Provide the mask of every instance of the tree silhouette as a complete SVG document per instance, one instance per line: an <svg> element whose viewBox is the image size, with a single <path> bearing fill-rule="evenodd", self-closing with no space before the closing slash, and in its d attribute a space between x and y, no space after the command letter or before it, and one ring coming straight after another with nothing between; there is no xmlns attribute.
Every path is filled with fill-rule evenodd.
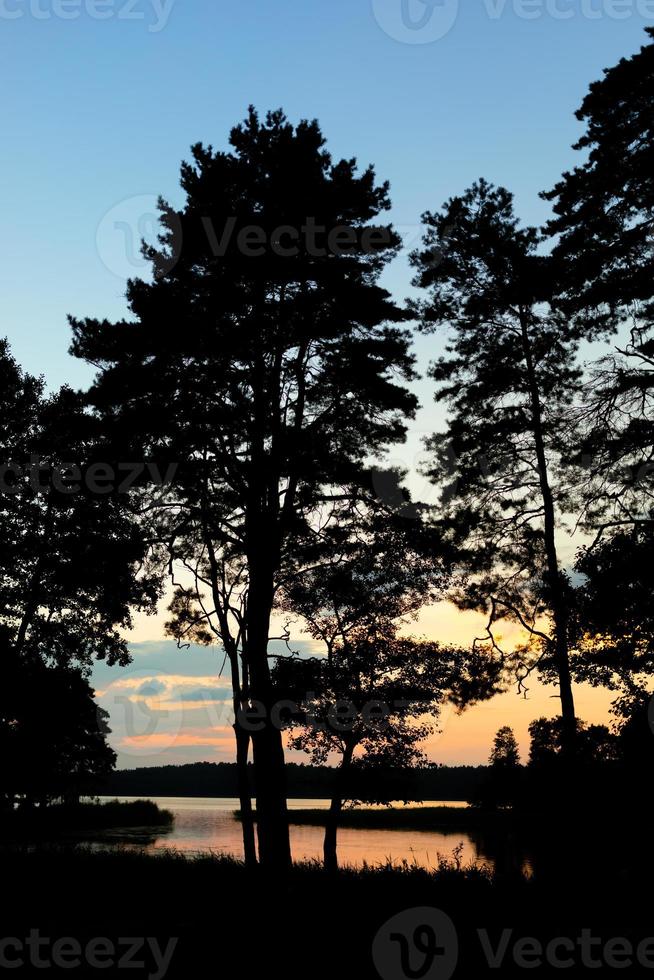
<svg viewBox="0 0 654 980"><path fill-rule="evenodd" d="M22 372L3 341L0 345L0 528L4 545L0 557L0 626L3 672L0 716L3 768L1 792L8 807L16 800L47 803L53 799L77 797L111 769L116 758L105 742L106 726L86 677L95 658L126 665L130 659L124 632L129 628L133 609L153 611L159 591L158 579L146 562L147 544L140 523L118 491L104 480L101 489L91 478L111 462L103 452L96 423L84 410L83 397L66 388L46 396L43 382Z"/></svg>
<svg viewBox="0 0 654 980"><path fill-rule="evenodd" d="M572 661L575 677L595 686L603 686L616 693L614 708L619 716L628 718L634 710L640 710L650 688L654 664L654 576L652 565L653 525L638 524L610 532L597 543L581 550L575 567L582 578L576 592L577 637Z"/></svg>
<svg viewBox="0 0 654 980"><path fill-rule="evenodd" d="M587 333L589 321L594 323L594 330L614 329L623 319L633 317L651 323L654 315L654 242L652 236L654 217L654 137L651 107L654 96L654 43L648 43L635 55L606 70L602 79L594 82L576 115L587 129L574 148L585 154L585 162L563 175L562 180L543 197L553 202L554 217L547 230L559 237L555 251L558 267L558 297L568 314L578 319ZM654 27L645 29L650 38L654 37Z"/></svg>
<svg viewBox="0 0 654 980"><path fill-rule="evenodd" d="M322 764L337 759L337 766L325 829L324 858L326 870L337 869L337 834L340 815L345 801L361 798L362 790L358 783L362 781L367 769L388 769L407 770L427 761L419 746L436 728L438 715L450 688L455 686L457 667L466 654L436 644L398 636L389 623L383 623L373 632L371 626L350 631L346 642L336 642L325 659L298 660L283 658L275 669L276 681L300 709L288 722L292 727L290 745L309 754L313 764ZM383 796L378 802L389 802Z"/></svg>
<svg viewBox="0 0 654 980"><path fill-rule="evenodd" d="M247 567L237 550L226 545L218 551L208 531L207 507L202 503L199 526L191 524L192 531L169 537L168 546L171 562L180 561L186 573L185 585L177 582L169 610L171 617L166 624L166 632L182 646L192 643L202 646L220 645L229 663L232 689L233 728L235 736L238 791L245 862L249 867L257 864L254 815L251 796L251 782L248 770L248 759L251 741L249 728L241 724L242 713L247 711L250 704L247 694L247 664L245 658L247 636L244 624L247 605Z"/></svg>
<svg viewBox="0 0 654 980"><path fill-rule="evenodd" d="M521 796L523 771L521 766L518 746L513 729L509 726L503 726L495 734L489 760L490 770L486 779L477 792L476 798L471 801L471 805L494 808L515 806Z"/></svg>
<svg viewBox="0 0 654 980"><path fill-rule="evenodd" d="M574 423L578 434L579 448L571 462L579 488L579 495L583 505L578 523L598 541L607 531L651 524L654 513L653 461L654 439L654 343L649 326L632 327L629 340L593 364L589 378L584 387L584 397L574 414Z"/></svg>
<svg viewBox="0 0 654 980"><path fill-rule="evenodd" d="M189 539L191 562L201 560L208 569L208 590L243 570L244 615L240 625L241 675L236 696L259 703L268 719L275 700L268 655L271 615L279 586L297 565L304 545L336 511L337 501L356 495L366 459L387 444L401 439L417 402L404 386L413 371L407 332L394 325L405 318L376 280L400 245L392 228L374 224L389 205L387 185L377 185L372 167L358 173L355 160L332 161L317 122L290 124L279 110L261 120L251 109L246 121L231 132L229 153L195 145L192 163L182 165L181 183L187 199L180 214L161 201L162 234L158 246L145 248L153 267L153 281L131 281L127 291L133 322L73 321L75 354L100 367L91 396L106 423L118 428L124 442L147 454L168 456L182 464L165 509L165 535L175 557L184 558ZM281 734L268 722L253 736L259 853L262 864L286 866L290 859ZM224 619L217 624L223 638L235 627ZM209 598L217 621L223 598Z"/></svg>
<svg viewBox="0 0 654 980"><path fill-rule="evenodd" d="M452 595L459 606L488 612L487 647L504 658L494 632L499 619L511 619L529 632L528 661L519 665L521 681L533 666L533 646L539 652L538 667L554 666L568 746L573 747L576 730L568 646L569 586L557 552L556 527L569 504L564 484L557 477L557 466L564 447L565 423L579 374L575 362L577 335L549 303L553 274L550 262L538 253L541 238L535 229L518 227L510 192L480 180L462 196L447 201L441 212L424 214L426 230L422 249L412 255L417 284L430 295L414 307L423 333L451 327L446 353L429 370L438 386L436 399L449 407L448 430L430 438L430 477L442 486L441 514L455 548L460 549L461 577Z"/></svg>
<svg viewBox="0 0 654 980"><path fill-rule="evenodd" d="M497 732L494 738L493 747L489 760L490 765L497 768L510 768L519 765L520 760L518 747L514 732L510 726L503 726Z"/></svg>
<svg viewBox="0 0 654 980"><path fill-rule="evenodd" d="M95 657L123 665L130 659L123 631L130 626L133 609L153 611L158 594L158 581L145 560L148 545L136 516L129 510L125 497L110 487L99 492L84 477L94 463L108 464L112 461L103 455L96 423L84 411L82 396L66 388L47 396L42 381L22 373L4 342L0 347L1 402L0 433L2 488L0 492L0 527L4 544L0 558L0 624L6 628L9 645L18 653L65 665L72 662L88 668ZM76 467L78 480L71 479Z"/></svg>
<svg viewBox="0 0 654 980"><path fill-rule="evenodd" d="M578 633L573 665L577 677L616 691L615 710L625 717L640 713L650 675L652 582L649 573L653 509L652 485L654 438L654 340L651 335L654 324L654 140L652 109L654 94L654 29L648 27L649 43L605 72L603 78L593 83L576 116L586 127L575 148L584 153L585 161L566 174L545 197L553 203L554 216L548 230L559 237L554 253L559 271L557 303L563 312L582 329L621 331L615 350L594 364L577 417L584 510L580 522L595 538L578 555L577 570L583 577L578 593Z"/></svg>
<svg viewBox="0 0 654 980"><path fill-rule="evenodd" d="M585 154L584 163L565 174L553 190L542 196L553 202L554 217L547 230L559 238L554 252L558 272L557 305L585 334L619 330L622 336L615 350L595 364L580 414L586 503L584 521L595 531L652 520L652 452L654 432L652 396L654 372L654 235L654 139L652 111L654 96L654 43L649 43L629 59L624 58L593 84L576 116L587 128L575 147ZM654 37L654 28L646 28L650 38Z"/></svg>
<svg viewBox="0 0 654 980"><path fill-rule="evenodd" d="M529 733L531 738L529 758L529 766L534 767L552 767L560 758L563 751L564 737L561 718L538 718L529 724ZM616 759L616 739L605 725L588 725L578 719L578 762L589 764L606 762Z"/></svg>
<svg viewBox="0 0 654 980"><path fill-rule="evenodd" d="M9 644L6 629L1 629L0 634L2 648L3 684L0 693L0 805L11 811L15 804L44 806L56 800L71 802L95 791L114 766L116 757L106 742L107 714L95 704L91 687L79 668L60 664L48 665L32 653L19 655Z"/></svg>
<svg viewBox="0 0 654 980"><path fill-rule="evenodd" d="M287 588L285 608L302 616L309 634L322 645L323 655L309 658L279 657L273 674L278 687L297 709L288 716L292 747L308 752L314 765L337 760L324 841L325 869L337 869L337 834L343 803L360 798L367 773L388 770L405 771L426 763L420 744L435 730L442 707L448 700L461 708L494 692L496 680L468 650L400 635L400 629L428 602L440 598L450 576L449 551L440 544L439 534L424 525L417 514L410 518L388 512L378 501L363 512L348 534L341 524L335 537L332 560L296 579ZM381 795L377 802L388 802L391 797Z"/></svg>

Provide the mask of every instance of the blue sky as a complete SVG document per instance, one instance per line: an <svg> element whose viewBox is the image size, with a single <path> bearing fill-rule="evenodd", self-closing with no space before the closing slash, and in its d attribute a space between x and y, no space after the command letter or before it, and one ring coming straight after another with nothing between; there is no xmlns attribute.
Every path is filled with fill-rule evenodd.
<svg viewBox="0 0 654 980"><path fill-rule="evenodd" d="M410 233L423 210L434 207L482 174L513 189L525 219L538 222L547 212L536 192L550 186L574 157L569 148L579 130L573 115L590 81L621 56L639 48L645 23L654 23L653 0L429 0L433 12L420 0L109 0L0 0L1 153L0 330L9 336L17 356L33 372L44 373L50 383L84 384L89 369L69 358L66 314L121 316L126 272L139 270L115 254L125 247L125 233L112 227L115 218L138 226L139 211L159 193L178 200L178 164L195 140L223 145L230 127L242 118L250 101L261 109L283 106L291 118L319 117L334 155L357 156L362 163L374 162L381 177L391 181L395 220ZM409 272L401 258L387 278L400 298L408 291ZM414 24L427 15L426 29L410 31L402 22L403 3ZM445 36L429 41L434 29L456 15Z"/></svg>
<svg viewBox="0 0 654 980"><path fill-rule="evenodd" d="M178 166L196 140L224 147L230 127L243 117L250 102L262 111L282 106L291 119L318 117L334 156L355 156L391 182L393 218L411 246L417 239L420 216L482 175L513 190L523 219L537 223L547 217L547 205L537 198L575 159L570 147L581 131L573 115L593 79L644 42L643 27L654 22L653 0L393 0L0 0L1 149L0 154L0 333L8 336L19 362L54 386L67 382L80 387L90 379L90 369L68 357L68 314L116 318L125 314L125 278L143 271L133 245L140 232L148 232L153 201L159 193L179 204ZM215 652L184 657L162 642L161 619L138 629L135 668L150 675L201 678L190 693L207 689L216 666ZM485 714L472 715L465 737L453 738L447 758L482 760L495 722L506 716L507 704L500 698ZM407 446L394 454L397 461L413 467L422 435L436 426L428 382L418 386L426 402ZM386 274L386 282L400 300L409 292L410 275L404 254ZM212 748L201 743L176 748L174 758L230 757L228 741ZM188 684L165 688L188 710ZM423 338L416 345L424 369L433 340ZM457 637L463 641L476 628L457 620ZM442 629L444 620L434 613L427 632ZM113 682L100 667L96 682L103 688ZM206 716L196 728L210 729Z"/></svg>

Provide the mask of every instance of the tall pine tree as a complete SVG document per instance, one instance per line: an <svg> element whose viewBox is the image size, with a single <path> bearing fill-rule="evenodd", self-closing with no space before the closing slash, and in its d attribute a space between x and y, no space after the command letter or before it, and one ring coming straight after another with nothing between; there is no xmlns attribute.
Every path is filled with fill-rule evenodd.
<svg viewBox="0 0 654 980"><path fill-rule="evenodd" d="M535 229L519 227L510 192L481 180L461 196L450 199L440 212L424 214L426 230L422 249L413 254L417 285L429 294L416 308L422 332L447 331L446 352L433 363L430 373L437 384L436 400L448 405L448 431L435 434L427 443L432 456L430 475L442 488L443 519L455 547L460 548L461 572L454 599L461 607L483 610L488 614L487 640L492 651L504 657L496 638L496 622L508 618L527 630L541 668L553 667L557 678L567 747L572 750L576 729L568 643L568 581L559 556L557 530L569 502L557 475L558 462L563 449L561 438L579 374L575 364L576 334L548 303L551 289L551 263L539 253L540 236ZM531 657L517 666L522 681L534 665Z"/></svg>
<svg viewBox="0 0 654 980"><path fill-rule="evenodd" d="M387 185L377 185L372 167L358 172L355 160L332 161L317 122L302 122L295 128L279 110L261 120L252 109L244 123L232 131L227 153L196 145L192 163L183 165L181 179L186 201L180 214L161 202L163 230L159 245L146 250L153 265L153 281L131 281L127 290L132 321L111 324L92 320L74 321L74 353L99 367L92 397L106 424L118 429L124 442L154 456L166 455L182 464L166 508L159 508L169 542L190 534L192 555L203 548L212 590L227 565L243 563L245 597L242 627L243 698L262 707L268 720L275 700L269 661L271 618L278 590L297 565L303 549L337 513L338 502L356 496L366 461L389 443L402 439L416 401L404 385L413 375L408 333L397 325L404 317L377 279L400 245L397 235L377 219L389 206ZM281 732L266 719L253 738L260 862L269 866L286 866L290 860Z"/></svg>

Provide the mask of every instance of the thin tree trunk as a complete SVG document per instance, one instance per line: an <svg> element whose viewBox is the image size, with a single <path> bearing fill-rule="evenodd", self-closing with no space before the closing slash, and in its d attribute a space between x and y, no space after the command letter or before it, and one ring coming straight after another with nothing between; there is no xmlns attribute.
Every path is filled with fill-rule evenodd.
<svg viewBox="0 0 654 980"><path fill-rule="evenodd" d="M240 713L243 707L243 696L239 673L237 652L233 651L230 661L232 676L234 723L233 727L235 735L236 749L237 780L241 818L245 865L251 868L257 864L257 858L255 842L254 818L247 766L250 741L250 734L241 726Z"/></svg>
<svg viewBox="0 0 654 980"><path fill-rule="evenodd" d="M347 775L350 769L352 760L354 747L348 745L344 751L341 763L335 777L335 782L330 807L327 814L323 850L325 871L334 872L338 870L337 841L340 818L343 806L343 799Z"/></svg>
<svg viewBox="0 0 654 980"><path fill-rule="evenodd" d="M247 766L250 740L249 732L243 728L240 721L240 714L244 705L243 688L239 671L239 658L237 645L230 630L228 616L223 604L218 578L219 572L215 550L205 521L202 526L209 559L212 594L215 610L219 621L221 637L230 663L234 720L233 728L235 733L236 749L237 782L241 817L245 866L254 866L257 862L254 827L254 819Z"/></svg>
<svg viewBox="0 0 654 980"><path fill-rule="evenodd" d="M255 840L254 817L249 783L247 763L249 748L249 734L241 729L237 717L234 724L237 751L236 755L237 761L237 772L239 800L241 815L244 855L246 866L251 867L257 865L257 858Z"/></svg>
<svg viewBox="0 0 654 980"><path fill-rule="evenodd" d="M268 659L268 642L272 601L272 578L262 583L259 570L251 567L248 600L248 665L252 699L261 710L263 716L257 723L258 730L252 733L257 811L257 833L260 865L270 869L283 870L290 868L292 862L286 796L286 776L282 732L271 723L271 714L274 707L274 696Z"/></svg>
<svg viewBox="0 0 654 980"><path fill-rule="evenodd" d="M268 870L283 871L290 869L292 863L286 795L286 776L282 732L270 722L275 700L267 654L274 595L274 570L278 568L284 531L282 525L292 507L295 490L293 478L289 481L282 513L279 513L279 474L275 466L279 458L280 412L280 375L282 355L280 348L270 378L266 378L266 369L261 356L255 356L253 384L253 430L251 436L252 471L246 503L246 534L249 581L247 608L247 665L251 699L263 710L263 717L252 735L257 811L257 835L260 864ZM299 384L295 417L296 429L300 429L303 415L303 384ZM272 431L272 448L266 449L266 440Z"/></svg>
<svg viewBox="0 0 654 980"><path fill-rule="evenodd" d="M544 510L544 536L547 565L547 578L550 589L555 632L555 653L561 702L562 734L562 750L567 757L573 754L576 742L577 726L570 666L568 636L569 614L559 564L555 538L556 524L554 499L549 480L542 419L542 407L525 313L521 312L520 320L523 350L526 364L533 421L533 429L539 473L540 486Z"/></svg>

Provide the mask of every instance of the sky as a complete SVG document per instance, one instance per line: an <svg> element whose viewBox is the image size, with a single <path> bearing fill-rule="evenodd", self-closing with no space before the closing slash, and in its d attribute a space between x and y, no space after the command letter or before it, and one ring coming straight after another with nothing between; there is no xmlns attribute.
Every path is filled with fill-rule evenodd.
<svg viewBox="0 0 654 980"><path fill-rule="evenodd" d="M537 225L547 217L548 205L537 197L576 161L571 146L582 131L574 115L592 79L645 42L644 27L654 24L653 0L247 0L0 0L0 214L0 335L7 335L18 361L53 387L66 383L81 388L91 379L91 369L70 357L67 315L122 318L126 278L148 273L138 253L138 239L152 234L157 195L179 206L178 167L196 141L224 148L230 128L243 118L251 102L262 112L282 106L292 120L318 117L334 157L357 157L362 166L374 162L379 178L390 181L394 220L407 246L385 275L385 283L399 301L411 292L407 253L420 237L420 217L481 176L512 189L521 218ZM162 616L138 621L131 636L134 663L126 669L99 667L94 675L101 703L109 706L120 766L232 758L233 753L225 710L226 679L215 680L221 662L217 651L178 651L163 635ZM533 686L527 701L512 692L458 717L451 713L442 720L443 733L429 742L429 755L438 762L483 762L495 729L511 718L524 751L528 721L557 711L552 690ZM406 445L392 450L391 459L413 471L412 488L423 500L430 492L417 475L422 436L440 425L428 380L416 386L423 405ZM481 621L442 605L424 612L418 627L425 636L468 643L480 629ZM604 717L609 699L605 692L578 691L579 714L591 720ZM415 347L423 372L433 352L433 339L418 338Z"/></svg>

